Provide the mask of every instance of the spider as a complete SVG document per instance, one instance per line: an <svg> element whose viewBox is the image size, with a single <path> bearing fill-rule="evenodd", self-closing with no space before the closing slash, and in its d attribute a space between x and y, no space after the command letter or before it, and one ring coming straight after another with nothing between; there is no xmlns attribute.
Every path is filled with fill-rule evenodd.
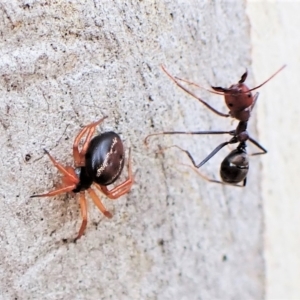
<svg viewBox="0 0 300 300"><path fill-rule="evenodd" d="M73 149L74 164L75 168L68 166L64 167L54 159L46 149L43 150L48 156L54 165L62 174L62 186L54 190L44 194L32 195L31 198L36 197L50 197L69 192L79 193L82 221L80 229L75 241L81 237L85 231L87 224L87 208L85 194L86 190L98 208L106 217L111 218L112 214L107 210L95 192L91 187L93 185L110 199L114 200L129 192L132 186L134 180L132 172L131 159L131 152L129 148L128 169L128 178L123 182L110 190L106 187L115 182L119 177L123 168L125 159L124 154L123 144L118 134L112 131L103 133L96 136L92 139L96 126L103 122L107 116L97 121L86 126L82 129L74 140ZM85 140L80 150L79 144L85 135Z"/></svg>

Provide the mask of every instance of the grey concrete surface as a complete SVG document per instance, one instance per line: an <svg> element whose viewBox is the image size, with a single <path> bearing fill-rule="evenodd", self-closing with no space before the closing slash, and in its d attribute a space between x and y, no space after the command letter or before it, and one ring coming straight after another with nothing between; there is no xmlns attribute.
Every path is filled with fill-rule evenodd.
<svg viewBox="0 0 300 300"><path fill-rule="evenodd" d="M1 142L0 229L0 283L1 299L262 299L264 295L263 226L262 212L260 158L252 157L247 187L243 189L208 183L189 168L180 164L189 162L185 156L176 149L170 149L162 155L155 154L158 148L176 144L190 150L198 162L227 137L161 137L152 139L148 148L144 147L143 140L147 134L163 130L220 130L233 129L237 123L215 115L175 86L160 69L160 64L164 63L173 74L190 79L206 87L210 85L228 86L236 82L247 67L250 73L248 83L252 86L250 34L244 2L210 1L144 1L136 2L114 1L2 1L0 25L1 38L0 77L1 98L0 123ZM78 232L81 221L78 199L71 195L40 199L29 199L30 195L50 190L59 184L59 174L41 150L46 147L56 159L67 165L72 165L71 149L74 137L83 126L105 115L110 117L99 127L99 131L113 130L121 134L127 149L131 147L136 181L130 193L113 202L101 197L106 206L115 216L108 220L89 202L89 218L86 233L77 243L70 242ZM202 168L202 173L219 180L219 164L231 149L225 148ZM201 91L196 91L218 109L227 112L222 97ZM256 136L254 115L250 125L251 135Z"/></svg>

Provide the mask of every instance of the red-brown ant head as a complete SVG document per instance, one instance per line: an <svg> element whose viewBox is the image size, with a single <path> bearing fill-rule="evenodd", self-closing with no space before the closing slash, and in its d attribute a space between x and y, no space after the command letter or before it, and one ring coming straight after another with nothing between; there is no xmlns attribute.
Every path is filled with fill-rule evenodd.
<svg viewBox="0 0 300 300"><path fill-rule="evenodd" d="M220 92L224 94L225 100L227 106L231 112L238 112L243 110L247 108L252 105L253 101L253 97L252 94L249 89L244 83L247 77L247 70L242 76L240 80L237 84L231 85L229 88L215 87L212 86L212 89L218 92Z"/></svg>
<svg viewBox="0 0 300 300"><path fill-rule="evenodd" d="M233 85L229 88L227 92L224 93L225 101L228 108L232 111L236 112L241 111L249 107L253 104L253 100L252 93L250 92L248 87L243 83L239 83L234 85Z"/></svg>

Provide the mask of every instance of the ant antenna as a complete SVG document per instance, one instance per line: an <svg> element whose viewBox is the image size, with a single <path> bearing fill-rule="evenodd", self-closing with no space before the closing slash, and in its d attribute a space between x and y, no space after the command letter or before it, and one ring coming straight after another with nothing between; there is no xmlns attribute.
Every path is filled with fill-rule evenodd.
<svg viewBox="0 0 300 300"><path fill-rule="evenodd" d="M166 74L177 84L187 92L191 95L191 93L182 87L178 82L178 80L186 83L190 85L193 85L210 93L219 95L230 94L231 89L230 88L216 87L211 87L216 90L215 91L208 89L197 84L184 79L182 79L176 76L174 77L168 72L164 66L165 65L161 65L161 67ZM247 91L241 93L247 94L248 93L259 88L265 84L278 74L281 71L287 66L285 65L284 65L270 77L261 84ZM246 68L246 71L242 76L238 83L243 83L246 79L248 74Z"/></svg>
<svg viewBox="0 0 300 300"><path fill-rule="evenodd" d="M270 77L261 84L251 89L250 89L246 92L244 93L246 93L250 92L259 88L265 84L269 81L274 77L287 66L285 65L284 65Z"/></svg>

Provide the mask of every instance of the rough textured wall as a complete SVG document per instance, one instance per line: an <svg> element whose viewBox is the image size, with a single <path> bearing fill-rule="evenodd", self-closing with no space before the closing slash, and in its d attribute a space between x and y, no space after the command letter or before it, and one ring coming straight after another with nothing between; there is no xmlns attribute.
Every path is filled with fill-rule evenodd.
<svg viewBox="0 0 300 300"><path fill-rule="evenodd" d="M7 1L0 4L1 14L0 24L1 40L0 71L1 105L0 120L1 146L0 261L0 288L3 299L262 299L264 292L264 267L262 255L262 220L259 158L252 158L247 187L243 189L207 183L191 169L179 163L190 163L180 151L172 148L161 155L155 153L158 148L176 144L190 150L198 162L229 136L197 137L193 136L152 138L148 150L142 142L148 133L164 130L230 130L236 126L236 122L218 117L176 87L159 68L164 63L173 74L193 80L206 87L210 85L228 86L238 81L245 68L250 68L250 50L249 27L243 2L181 1L141 1L137 3L120 1ZM121 134L127 149L131 147L136 181L131 192L114 202L102 198L106 206L114 215L113 219L107 219L91 204L89 208L88 227L84 236L77 243L71 242L78 232L81 221L78 200L71 195L40 199L29 199L30 195L51 190L60 183L58 173L41 149L46 148L63 164L72 164L71 149L74 137L83 126L105 115L110 117L99 127L99 131L113 130ZM231 149L225 148L201 169L210 177L219 179L219 164ZM227 112L222 97L198 91L207 101L220 110Z"/></svg>

